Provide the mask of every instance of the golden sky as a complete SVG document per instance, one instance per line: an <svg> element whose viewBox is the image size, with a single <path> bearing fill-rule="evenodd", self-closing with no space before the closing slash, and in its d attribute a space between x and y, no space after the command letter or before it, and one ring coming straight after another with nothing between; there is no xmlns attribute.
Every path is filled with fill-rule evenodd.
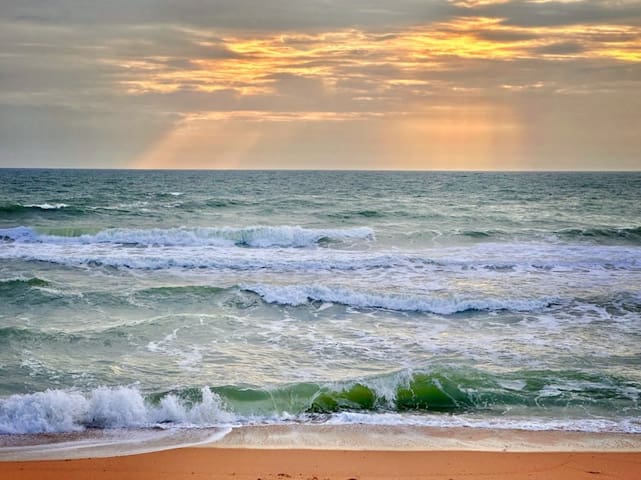
<svg viewBox="0 0 641 480"><path fill-rule="evenodd" d="M4 45L0 65L0 166L72 166L134 168L326 168L371 169L576 170L641 169L641 48L641 1L373 0L151 1L95 3L53 0L49 2L26 1L4 8L0 16L0 41Z"/></svg>

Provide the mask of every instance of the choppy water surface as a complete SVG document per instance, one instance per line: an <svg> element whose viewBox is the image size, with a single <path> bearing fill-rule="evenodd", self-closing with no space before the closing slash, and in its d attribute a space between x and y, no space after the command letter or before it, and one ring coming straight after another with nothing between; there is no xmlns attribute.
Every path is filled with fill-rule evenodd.
<svg viewBox="0 0 641 480"><path fill-rule="evenodd" d="M373 423L630 432L641 432L641 174L341 172L189 172L0 170L0 434L72 431L90 427L202 426L292 422Z"/></svg>

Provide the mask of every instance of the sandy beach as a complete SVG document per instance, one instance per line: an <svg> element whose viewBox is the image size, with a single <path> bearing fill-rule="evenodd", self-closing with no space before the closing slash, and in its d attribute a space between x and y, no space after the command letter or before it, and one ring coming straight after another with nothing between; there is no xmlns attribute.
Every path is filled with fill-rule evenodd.
<svg viewBox="0 0 641 480"><path fill-rule="evenodd" d="M534 478L567 480L595 478L638 479L641 471L641 440L638 435L589 434L574 432L536 432L469 429L437 429L371 426L290 425L236 428L218 441L198 445L137 454L122 454L127 448L115 449L114 445L83 450L75 437L67 445L64 439L41 446L27 447L28 438L21 438L23 444L12 451L5 446L0 453L0 478L29 480L52 479L135 479L174 480L186 478L229 479L321 479L337 480L360 479L530 479ZM159 439L152 443L131 444L129 452L142 452L146 448L162 448Z"/></svg>
<svg viewBox="0 0 641 480"><path fill-rule="evenodd" d="M198 448L187 448L139 455L88 459L0 463L0 474L3 478L21 480L138 479L169 480L205 478L210 479L329 479L333 480L402 478L407 479L496 479L513 480L539 478L572 480L601 478L638 479L641 471L641 452L571 452L567 453L553 452L537 453L449 451L374 451L274 449Z"/></svg>

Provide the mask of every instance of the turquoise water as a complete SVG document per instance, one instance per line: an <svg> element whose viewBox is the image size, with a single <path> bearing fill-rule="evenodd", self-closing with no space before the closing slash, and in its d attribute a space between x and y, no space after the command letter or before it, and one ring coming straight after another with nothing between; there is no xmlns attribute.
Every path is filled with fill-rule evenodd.
<svg viewBox="0 0 641 480"><path fill-rule="evenodd" d="M400 424L592 431L641 432L641 173L422 173L416 172L150 171L0 170L0 433L32 433L118 427L233 425L293 422Z"/></svg>

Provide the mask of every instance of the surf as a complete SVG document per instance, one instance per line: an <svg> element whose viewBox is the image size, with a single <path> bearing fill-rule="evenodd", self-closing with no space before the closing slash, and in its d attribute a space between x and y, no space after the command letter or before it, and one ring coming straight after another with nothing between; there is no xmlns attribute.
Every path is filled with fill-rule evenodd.
<svg viewBox="0 0 641 480"><path fill-rule="evenodd" d="M180 227L164 229L157 228L149 229L109 229L100 231L94 234L85 234L64 236L52 234L41 233L32 227L22 226L0 230L0 237L8 241L21 243L62 244L106 244L156 246L240 246L256 248L285 247L308 247L317 245L323 242L374 239L374 233L371 228L365 227L342 229L315 229L284 225L282 226L252 226L239 228L227 227L204 227L192 228Z"/></svg>
<svg viewBox="0 0 641 480"><path fill-rule="evenodd" d="M630 422L630 418L639 412L639 391L632 382L613 376L598 376L575 371L551 371L519 370L500 375L474 370L437 369L430 371L403 370L373 377L335 382L305 382L262 387L230 385L185 388L144 394L135 386L98 387L86 392L74 390L49 390L34 393L13 395L0 400L0 434L11 434L70 432L88 429L151 428L158 425L203 427L309 421L352 423L375 422L378 414L383 422L392 415L407 413L414 423L429 425L448 423L449 415L460 416L464 422L476 415L478 423L502 412L527 410L531 422L545 425L547 412L552 409L583 408L588 416L570 416L564 421L556 419L557 429L598 431L599 422L590 422L589 417L612 408L626 412L619 424L611 421L602 423L615 431L641 433L641 423ZM493 429L501 425L500 419L491 422ZM503 428L514 428L509 420Z"/></svg>

